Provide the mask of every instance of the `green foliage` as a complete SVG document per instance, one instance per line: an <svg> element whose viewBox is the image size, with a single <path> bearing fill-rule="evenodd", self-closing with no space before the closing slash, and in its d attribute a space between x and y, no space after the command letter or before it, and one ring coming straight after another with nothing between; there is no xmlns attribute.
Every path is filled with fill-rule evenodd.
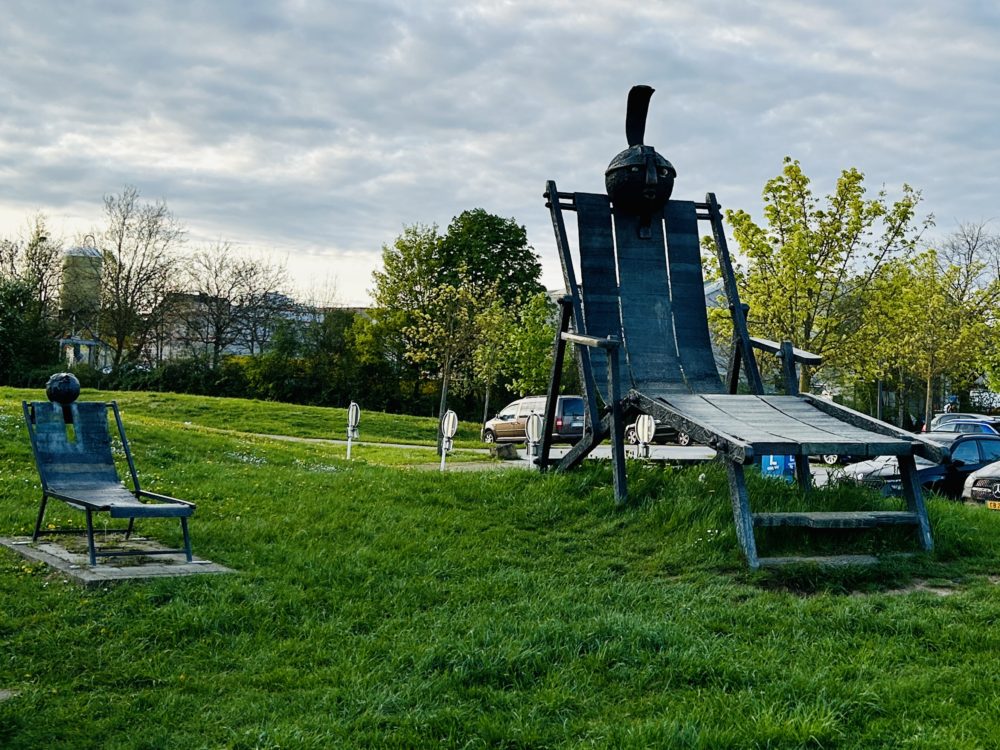
<svg viewBox="0 0 1000 750"><path fill-rule="evenodd" d="M452 220L441 242L440 253L441 266L444 273L442 280L452 284L468 284L476 294L488 293L492 288L505 304L512 307L519 305L536 293L544 291L540 283L541 265L537 255L528 243L525 228L517 224L513 218L502 218L478 208L462 212Z"/></svg>
<svg viewBox="0 0 1000 750"><path fill-rule="evenodd" d="M554 321L556 307L543 291L531 297L518 313L518 321L511 331L504 373L510 378L512 389L521 396L546 392L551 374L553 345L556 329ZM568 358L572 359L572 352L568 352Z"/></svg>
<svg viewBox="0 0 1000 750"><path fill-rule="evenodd" d="M383 269L375 271L373 295L378 309L372 312L372 322L358 333L364 362L386 361L419 394L430 378L441 382L439 411L445 408L449 390L454 382L456 392L468 394L477 383L486 395L495 382L499 364L497 358L505 348L498 339L509 324L505 311L519 308L523 301L542 290L539 280L541 269L539 259L527 242L526 231L512 219L502 219L479 208L455 216L443 237L434 226L409 225L391 246L383 246ZM415 367L405 373L403 359Z"/></svg>
<svg viewBox="0 0 1000 750"><path fill-rule="evenodd" d="M1000 560L1000 514L932 498L929 503L938 552L865 571L808 569L752 574L742 568L733 530L724 471L716 465L683 469L631 466L636 502L621 511L612 506L609 468L596 461L566 474L424 472L343 460L343 447L284 442L200 428L201 420L248 422L298 432L324 409L137 392L122 395L133 450L150 488L198 501L192 528L195 553L236 569L235 575L152 580L87 589L0 549L0 634L6 646L0 685L15 695L0 702L0 743L6 750L84 748L453 747L993 747L1000 744L995 712L998 599L993 577ZM32 525L39 492L17 403L26 393L3 388L0 392L0 526L20 534ZM801 500L820 507L873 501L864 490L854 488ZM180 540L175 521L143 520L140 532L172 545ZM756 497L795 491L757 477L750 486ZM53 503L51 519L60 525L79 523L79 514Z"/></svg>
<svg viewBox="0 0 1000 750"><path fill-rule="evenodd" d="M916 210L922 196L904 183L901 198L890 204L883 189L873 198L867 198L863 174L855 169L843 170L834 191L821 206L798 162L786 157L781 174L768 182L763 190L765 227L757 225L745 210L727 211L726 216L747 262L739 277L741 300L750 306L752 333L776 340L790 340L797 346L823 356L829 366L852 368L857 362L852 344L859 313L864 309L874 279L887 261L912 253L920 233L930 222L917 223ZM803 389L808 387L809 373L803 369Z"/></svg>
<svg viewBox="0 0 1000 750"><path fill-rule="evenodd" d="M43 302L38 299L31 284L17 279L6 280L0 279L0 384L13 385L26 385L35 380L34 375L38 369L58 366L58 346L54 338L55 332Z"/></svg>
<svg viewBox="0 0 1000 750"><path fill-rule="evenodd" d="M888 378L897 372L903 377L908 375L923 380L926 386L924 419L929 422L933 411L932 385L936 377L944 375L955 385L969 385L982 370L989 354L995 321L993 311L1000 296L1000 282L995 277L984 285L969 284L966 279L971 275L978 276L982 268L976 261L961 265L950 263L932 249L910 259L888 263L875 278L868 303L862 311L857 339L860 355L859 372L870 377Z"/></svg>

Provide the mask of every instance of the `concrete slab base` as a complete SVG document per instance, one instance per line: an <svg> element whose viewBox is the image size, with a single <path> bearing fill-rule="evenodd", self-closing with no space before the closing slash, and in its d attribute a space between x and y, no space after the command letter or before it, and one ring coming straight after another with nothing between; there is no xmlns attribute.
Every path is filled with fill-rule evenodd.
<svg viewBox="0 0 1000 750"><path fill-rule="evenodd" d="M118 581L209 574L229 573L234 571L221 565L195 557L192 563L188 563L183 553L145 557L98 558L98 565L90 567L87 556L85 535L67 536L57 539L44 539L33 543L29 537L0 538L0 545L13 551L30 560L42 562L84 586L99 586ZM162 549L162 545L140 537L133 537L127 541L122 537L115 547L130 551L138 551Z"/></svg>

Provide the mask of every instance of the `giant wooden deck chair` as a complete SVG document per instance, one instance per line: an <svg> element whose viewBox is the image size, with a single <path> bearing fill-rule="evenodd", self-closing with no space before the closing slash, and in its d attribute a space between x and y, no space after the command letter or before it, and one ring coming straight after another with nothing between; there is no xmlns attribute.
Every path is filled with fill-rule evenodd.
<svg viewBox="0 0 1000 750"><path fill-rule="evenodd" d="M586 417L584 438L557 463L559 470L573 468L605 438L612 439L614 494L620 504L627 498L623 417L628 412L647 413L715 449L727 467L737 537L750 568L782 562L788 558L758 559L754 526L788 526L844 528L908 525L916 527L922 549L932 549L931 533L913 458L916 454L942 460L940 449L912 434L810 394L764 396L753 347L784 355L785 372L794 367L792 359L815 364L816 358L789 345L749 338L715 195L708 194L704 203L671 200L650 219L615 211L607 194L559 193L554 182L548 182L546 192L566 286L550 384L539 464L548 467L555 402L566 344L574 341L585 394ZM810 485L808 455L898 456L907 510L895 512L751 513L743 467L765 454L796 456L798 482L805 490ZM709 336L699 244L699 221L709 222L734 323L735 339L728 384L719 375ZM574 211L577 216L580 274L577 279L563 212ZM740 364L753 395L735 395Z"/></svg>
<svg viewBox="0 0 1000 750"><path fill-rule="evenodd" d="M75 402L66 406L52 402L21 402L42 487L42 496L33 535L33 541L46 534L72 532L76 530L43 530L42 526L48 498L56 498L85 513L89 560L91 565L97 565L96 557L139 556L185 553L188 563L193 561L187 521L196 508L193 503L142 490L116 402ZM98 550L95 543L93 513L108 512L111 518L128 520L126 539L131 535L136 518L180 518L184 543L184 550L169 549L132 551L114 550ZM108 405L113 413L122 447L129 467L133 487L130 491L122 483L113 459L108 419Z"/></svg>

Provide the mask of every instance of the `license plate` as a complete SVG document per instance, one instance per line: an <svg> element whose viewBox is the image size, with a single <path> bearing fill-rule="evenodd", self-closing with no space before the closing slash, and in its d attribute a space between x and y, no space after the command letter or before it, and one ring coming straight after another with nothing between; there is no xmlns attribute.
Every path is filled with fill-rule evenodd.
<svg viewBox="0 0 1000 750"><path fill-rule="evenodd" d="M988 500L986 503L987 508L995 510L1000 510L1000 501L994 500Z"/></svg>

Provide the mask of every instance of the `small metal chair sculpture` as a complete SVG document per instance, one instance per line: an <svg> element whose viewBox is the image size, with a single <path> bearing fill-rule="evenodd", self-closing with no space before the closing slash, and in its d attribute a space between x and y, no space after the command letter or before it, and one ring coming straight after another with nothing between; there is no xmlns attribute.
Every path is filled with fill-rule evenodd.
<svg viewBox="0 0 1000 750"><path fill-rule="evenodd" d="M42 525L48 499L55 498L85 512L89 562L96 566L98 557L139 556L184 553L188 562L193 561L187 520L194 513L195 505L189 502L147 491L141 488L117 403L89 402L21 402L42 487L42 496L32 539L36 541L42 535L65 532L62 530L43 530ZM95 545L93 513L108 512L111 518L129 519L125 537L131 536L136 518L180 518L185 549L124 551L120 550L99 551ZM110 405L129 469L134 489L130 491L122 483L113 460L107 410Z"/></svg>
<svg viewBox="0 0 1000 750"><path fill-rule="evenodd" d="M646 110L653 89L642 86L631 90L626 127L630 148L613 159L605 178L610 195L559 192L554 182L548 182L545 195L551 215L568 295L561 302L561 317L548 396L540 466L548 466L555 406L566 343L574 342L585 395L586 420L584 438L556 465L561 471L576 466L605 438L611 437L615 498L621 504L627 497L624 436L625 413L646 413L716 450L727 467L738 541L751 568L780 561L758 559L754 526L794 526L844 528L904 525L916 526L923 549L932 549L930 528L915 470L914 455L942 459L940 447L870 417L811 395L796 393L795 362L817 365L819 358L790 345L750 338L723 229L721 210L713 193L703 203L669 200L676 174L671 164L642 142ZM810 487L809 455L833 454L866 456L898 455L907 510L898 512L815 513L751 513L743 466L766 454L796 455L798 480L803 489ZM698 230L699 221L709 222L734 325L734 345L727 382L720 377L709 336ZM765 396L753 348L781 355L788 396ZM577 214L581 279L578 283L563 215L568 210ZM741 365L753 395L735 395Z"/></svg>

